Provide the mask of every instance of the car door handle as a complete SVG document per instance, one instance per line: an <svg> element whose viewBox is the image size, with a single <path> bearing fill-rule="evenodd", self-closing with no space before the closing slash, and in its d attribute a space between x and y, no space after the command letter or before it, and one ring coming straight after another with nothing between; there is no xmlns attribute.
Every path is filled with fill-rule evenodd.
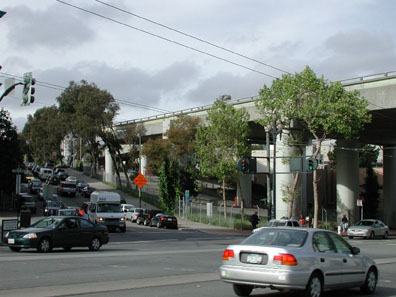
<svg viewBox="0 0 396 297"><path fill-rule="evenodd" d="M320 262L325 262L325 258L320 258Z"/></svg>
<svg viewBox="0 0 396 297"><path fill-rule="evenodd" d="M343 261L345 263L347 263L347 259L344 258Z"/></svg>

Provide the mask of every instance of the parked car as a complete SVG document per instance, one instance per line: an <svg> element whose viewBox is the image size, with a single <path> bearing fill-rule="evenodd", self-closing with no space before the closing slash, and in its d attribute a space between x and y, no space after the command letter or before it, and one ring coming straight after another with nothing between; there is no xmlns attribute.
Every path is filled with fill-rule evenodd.
<svg viewBox="0 0 396 297"><path fill-rule="evenodd" d="M61 181L65 181L68 177L69 175L65 172L60 172L57 174L60 180Z"/></svg>
<svg viewBox="0 0 396 297"><path fill-rule="evenodd" d="M139 224L143 224L145 226L150 226L151 224L151 220L155 215L159 213L163 213L163 211L161 210L147 210L140 215L139 216L136 222Z"/></svg>
<svg viewBox="0 0 396 297"><path fill-rule="evenodd" d="M55 248L62 248L69 251L72 247L87 247L91 250L98 251L103 244L109 243L109 238L107 228L98 224L94 224L83 218L73 216L67 217L52 216L41 219L30 227L25 229L9 231L5 234L4 243L13 251L19 251L23 248L34 248L41 252L48 252Z"/></svg>
<svg viewBox="0 0 396 297"><path fill-rule="evenodd" d="M76 188L77 192L82 192L82 189L85 189L83 188L88 187L88 184L83 181L78 181L78 184L77 182Z"/></svg>
<svg viewBox="0 0 396 297"><path fill-rule="evenodd" d="M57 191L58 195L63 196L70 196L75 197L76 193L76 185L75 183L67 182L62 182L59 187Z"/></svg>
<svg viewBox="0 0 396 297"><path fill-rule="evenodd" d="M220 268L220 276L223 281L233 284L234 293L239 296L249 296L254 288L268 288L282 290L300 290L304 292L304 296L315 297L320 297L325 289L341 289L353 287L359 287L365 293L371 294L375 293L378 277L378 269L375 263L371 258L359 254L359 248L350 246L342 237L332 231L310 228L268 227L255 232L239 244L230 245L223 251L223 264Z"/></svg>
<svg viewBox="0 0 396 297"><path fill-rule="evenodd" d="M30 180L28 186L29 188L29 192L32 194L37 194L40 190L42 188L42 184L40 180L38 179L34 179Z"/></svg>
<svg viewBox="0 0 396 297"><path fill-rule="evenodd" d="M130 221L135 223L138 217L138 216L144 212L144 209L142 208L134 208L129 211L125 213L125 218Z"/></svg>
<svg viewBox="0 0 396 297"><path fill-rule="evenodd" d="M68 176L65 181L71 183L73 183L77 184L78 180L77 181L77 177L73 176Z"/></svg>
<svg viewBox="0 0 396 297"><path fill-rule="evenodd" d="M131 212L135 207L134 205L130 204L121 204L121 211L126 213L127 212Z"/></svg>
<svg viewBox="0 0 396 297"><path fill-rule="evenodd" d="M360 237L373 239L375 237L380 236L386 239L389 235L389 227L382 222L382 221L374 219L364 219L351 226L347 229L347 236L351 239L354 237Z"/></svg>
<svg viewBox="0 0 396 297"><path fill-rule="evenodd" d="M82 189L81 192L82 196L86 198L89 198L90 196L96 189L88 185L88 186Z"/></svg>
<svg viewBox="0 0 396 297"><path fill-rule="evenodd" d="M264 227L260 227L252 230L252 233L254 233L262 229L262 228L271 227L301 227L301 226L297 220L293 219L283 218L285 219L273 219L265 223Z"/></svg>
<svg viewBox="0 0 396 297"><path fill-rule="evenodd" d="M36 211L37 207L35 198L33 196L26 193L21 193L19 194L20 208L22 210L26 210L26 209L30 210L32 214L36 213Z"/></svg>
<svg viewBox="0 0 396 297"><path fill-rule="evenodd" d="M150 226L157 226L155 227L160 228L164 227L169 228L178 229L178 222L176 217L172 215L162 214L164 213L159 213L152 217L150 221Z"/></svg>
<svg viewBox="0 0 396 297"><path fill-rule="evenodd" d="M46 183L49 184L54 185L58 185L60 184L60 180L59 176L55 174L50 174L52 175L48 176Z"/></svg>

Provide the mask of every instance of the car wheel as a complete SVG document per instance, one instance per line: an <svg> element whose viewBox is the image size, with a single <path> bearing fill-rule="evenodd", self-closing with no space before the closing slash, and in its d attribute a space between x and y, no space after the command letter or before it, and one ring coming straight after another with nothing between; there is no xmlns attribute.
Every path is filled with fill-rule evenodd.
<svg viewBox="0 0 396 297"><path fill-rule="evenodd" d="M64 247L62 248L66 251L69 251L73 248L71 247Z"/></svg>
<svg viewBox="0 0 396 297"><path fill-rule="evenodd" d="M126 232L126 226L122 228L120 228L120 231L124 233Z"/></svg>
<svg viewBox="0 0 396 297"><path fill-rule="evenodd" d="M233 288L236 295L241 296L249 296L251 293L253 289L253 287L248 285L241 285L233 284Z"/></svg>
<svg viewBox="0 0 396 297"><path fill-rule="evenodd" d="M40 252L45 253L43 252L48 252L52 250L52 246L50 240L47 238L42 238L38 244L37 249Z"/></svg>
<svg viewBox="0 0 396 297"><path fill-rule="evenodd" d="M372 294L375 292L377 283L377 273L375 269L374 268L370 268L366 276L365 282L363 286L361 287L360 288L361 291L366 294Z"/></svg>
<svg viewBox="0 0 396 297"><path fill-rule="evenodd" d="M321 276L317 273L313 273L310 278L306 287L304 294L305 297L321 297L322 295L323 289L323 285Z"/></svg>
<svg viewBox="0 0 396 297"><path fill-rule="evenodd" d="M384 233L384 234L383 238L386 239L387 239L389 235L387 231Z"/></svg>
<svg viewBox="0 0 396 297"><path fill-rule="evenodd" d="M19 252L21 249L21 247L9 247L12 251L17 252Z"/></svg>
<svg viewBox="0 0 396 297"><path fill-rule="evenodd" d="M96 237L92 239L90 244L89 246L89 250L93 251L97 251L99 250L101 246L101 242L100 242L99 238Z"/></svg>
<svg viewBox="0 0 396 297"><path fill-rule="evenodd" d="M148 221L146 220L144 220L144 224L143 222L144 226L148 226Z"/></svg>
<svg viewBox="0 0 396 297"><path fill-rule="evenodd" d="M375 235L374 231L373 230L370 234L369 239L374 239Z"/></svg>
<svg viewBox="0 0 396 297"><path fill-rule="evenodd" d="M161 227L160 222L157 222L157 228L160 228Z"/></svg>

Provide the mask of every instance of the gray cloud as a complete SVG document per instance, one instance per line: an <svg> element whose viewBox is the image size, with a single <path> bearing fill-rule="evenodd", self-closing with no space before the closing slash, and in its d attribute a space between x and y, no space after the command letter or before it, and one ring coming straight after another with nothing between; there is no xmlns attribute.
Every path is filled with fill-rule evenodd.
<svg viewBox="0 0 396 297"><path fill-rule="evenodd" d="M8 9L10 29L8 36L8 40L13 46L19 50L23 50L28 51L35 47L46 47L54 49L68 47L77 47L82 44L90 41L95 38L95 33L84 21L80 16L73 11L52 4L48 9L41 11L34 11L26 6L18 6Z"/></svg>

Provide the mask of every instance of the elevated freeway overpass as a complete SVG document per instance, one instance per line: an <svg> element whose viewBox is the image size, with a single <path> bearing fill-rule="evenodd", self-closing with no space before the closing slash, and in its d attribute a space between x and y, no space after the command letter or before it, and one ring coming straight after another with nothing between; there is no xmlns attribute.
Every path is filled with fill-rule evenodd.
<svg viewBox="0 0 396 297"><path fill-rule="evenodd" d="M358 90L362 96L370 103L368 107L372 115L372 122L366 126L359 136L359 143L378 145L382 147L384 152L383 157L383 206L380 211L385 222L396 228L396 90L396 71L355 78L340 81L347 90ZM352 221L357 220L358 216L356 202L360 197L359 174L359 153L357 147L358 141L347 141L339 139L337 143L337 175L336 179L337 211L340 216L348 212ZM116 125L119 129L131 125L142 125L145 132L141 134L143 144L148 138L161 136L167 131L172 120L181 115L186 115L200 118L205 121L207 112L211 107L211 105L202 106L144 118L121 122ZM244 108L249 112L251 133L246 141L257 144L264 144L266 134L263 127L253 122L260 117L254 104L255 98L245 98L236 100L230 100L228 104L233 104L237 108ZM282 184L291 182L291 175L282 174L277 177L276 192L277 218L287 214L287 206L282 200ZM111 159L107 152L105 169L107 177L113 175ZM245 177L242 187L245 199L251 192L249 185L250 177ZM287 148L282 147L282 143L277 140L277 154L287 154ZM277 168L287 169L280 159ZM143 158L141 166L144 174L145 159Z"/></svg>

